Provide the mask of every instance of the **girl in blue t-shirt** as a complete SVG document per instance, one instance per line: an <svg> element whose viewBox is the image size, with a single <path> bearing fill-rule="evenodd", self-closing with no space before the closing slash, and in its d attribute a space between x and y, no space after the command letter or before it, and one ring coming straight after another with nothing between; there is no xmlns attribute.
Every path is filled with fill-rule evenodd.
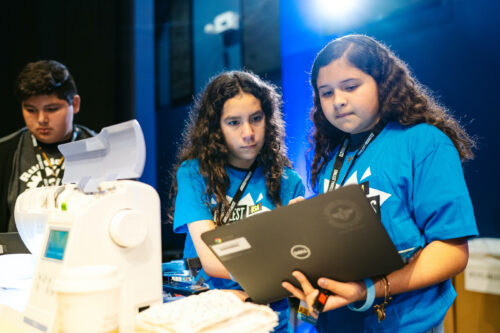
<svg viewBox="0 0 500 333"><path fill-rule="evenodd" d="M317 54L311 73L311 84L314 92L311 116L314 126L312 136L314 156L311 167L311 185L319 192L325 192L349 184L361 184L395 246L407 264L402 268L387 275L361 281L341 282L322 277L316 282L324 291L316 290L301 272L294 272L293 276L300 282L301 290L284 281L283 286L297 297L307 302L310 308L326 300L317 325L320 332L410 332L443 332L443 319L456 294L449 280L466 267L468 259L467 238L478 235L471 203L464 179L460 160L472 158L473 141L445 108L437 104L424 87L413 78L405 64L386 47L372 38L361 35L348 35L332 41Z"/></svg>
<svg viewBox="0 0 500 333"><path fill-rule="evenodd" d="M201 273L211 288L241 290L240 286L233 280L226 269L201 239L200 235L204 232L225 224L286 204L292 199L304 195L304 186L298 174L291 170L284 142L284 126L281 110L281 98L273 85L262 80L257 76L247 71L233 71L223 73L212 79L196 102L191 112L187 128L184 133L173 180L174 218L174 232L187 234L184 251L184 257L199 257L203 268ZM288 299L270 305L279 315L280 322L274 331L285 332L290 331ZM238 192L239 187L245 188ZM239 292L244 299L243 292Z"/></svg>

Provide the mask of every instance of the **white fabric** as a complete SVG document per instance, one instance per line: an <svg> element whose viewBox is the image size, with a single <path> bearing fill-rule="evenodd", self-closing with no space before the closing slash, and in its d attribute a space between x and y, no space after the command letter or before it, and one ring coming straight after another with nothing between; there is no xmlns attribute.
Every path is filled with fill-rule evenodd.
<svg viewBox="0 0 500 333"><path fill-rule="evenodd" d="M5 305L23 313L28 301L36 264L36 257L31 254L7 254L5 255L0 255L0 304Z"/></svg>
<svg viewBox="0 0 500 333"><path fill-rule="evenodd" d="M220 290L211 290L204 293L187 297L173 302L156 305L138 314L136 318L136 332L165 333L177 332L184 333L229 333L234 332L249 333L270 332L278 323L278 315L267 306L243 302L236 296L231 293Z"/></svg>

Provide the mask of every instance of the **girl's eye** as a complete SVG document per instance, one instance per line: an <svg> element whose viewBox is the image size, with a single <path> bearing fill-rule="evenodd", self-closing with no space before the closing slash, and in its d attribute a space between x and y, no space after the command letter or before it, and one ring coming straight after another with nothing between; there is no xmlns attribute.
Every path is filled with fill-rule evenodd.
<svg viewBox="0 0 500 333"><path fill-rule="evenodd" d="M34 113L37 111L35 109L31 108L25 108L25 110L29 113Z"/></svg>
<svg viewBox="0 0 500 333"><path fill-rule="evenodd" d="M320 92L320 97L328 97L332 95L334 93L330 90L326 91L324 91Z"/></svg>
<svg viewBox="0 0 500 333"><path fill-rule="evenodd" d="M59 107L49 107L51 108L47 108L46 111L50 112L54 112L59 110Z"/></svg>
<svg viewBox="0 0 500 333"><path fill-rule="evenodd" d="M360 85L350 85L348 86L347 86L343 89L346 91L353 91Z"/></svg>
<svg viewBox="0 0 500 333"><path fill-rule="evenodd" d="M239 122L235 120L230 120L232 121L228 121L227 124L230 126L235 126L239 124Z"/></svg>
<svg viewBox="0 0 500 333"><path fill-rule="evenodd" d="M260 122L263 118L263 116L261 115L257 115L251 118L252 122Z"/></svg>

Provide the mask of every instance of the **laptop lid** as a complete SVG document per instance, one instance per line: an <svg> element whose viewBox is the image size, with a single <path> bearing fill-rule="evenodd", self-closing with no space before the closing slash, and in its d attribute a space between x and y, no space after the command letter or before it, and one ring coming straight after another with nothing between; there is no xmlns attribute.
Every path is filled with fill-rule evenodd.
<svg viewBox="0 0 500 333"><path fill-rule="evenodd" d="M0 255L4 254L25 253L30 253L26 247L24 243L17 232L9 232L7 233L0 233Z"/></svg>
<svg viewBox="0 0 500 333"><path fill-rule="evenodd" d="M318 277L327 277L341 281L357 281L365 278L389 273L403 266L403 262L378 217L358 185L350 185L289 206L283 206L271 211L252 216L234 223L216 228L201 235L203 240L220 260L235 279L256 303L265 304L290 296L289 292L280 285L285 279L298 286L291 274L294 270L301 270L315 287Z"/></svg>

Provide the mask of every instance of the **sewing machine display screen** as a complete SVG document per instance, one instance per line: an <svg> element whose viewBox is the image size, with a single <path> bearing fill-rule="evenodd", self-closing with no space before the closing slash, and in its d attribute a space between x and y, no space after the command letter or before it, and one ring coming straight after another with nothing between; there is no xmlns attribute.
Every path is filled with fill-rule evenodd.
<svg viewBox="0 0 500 333"><path fill-rule="evenodd" d="M45 257L48 258L58 260L63 260L64 255L67 242L68 238L69 232L65 230L61 230L51 229L50 231L45 253Z"/></svg>

